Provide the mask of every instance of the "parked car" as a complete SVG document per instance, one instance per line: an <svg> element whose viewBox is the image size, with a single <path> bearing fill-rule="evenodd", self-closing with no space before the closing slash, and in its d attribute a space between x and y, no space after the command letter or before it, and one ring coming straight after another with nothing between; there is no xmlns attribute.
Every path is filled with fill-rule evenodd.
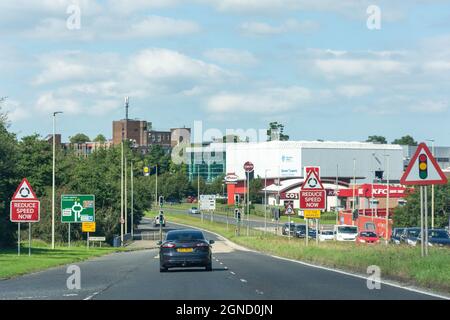
<svg viewBox="0 0 450 320"><path fill-rule="evenodd" d="M291 222L292 223L287 222L289 223L285 223L282 228L282 234L284 235L288 235L290 234L291 236L294 235L295 231L295 223Z"/></svg>
<svg viewBox="0 0 450 320"><path fill-rule="evenodd" d="M420 228L418 227L414 227L410 228L405 228L402 235L401 236L401 241L407 244L415 247L418 241L418 237L420 236Z"/></svg>
<svg viewBox="0 0 450 320"><path fill-rule="evenodd" d="M295 226L295 231L294 235L299 238L304 238L306 234L306 225L302 224L298 224L296 225Z"/></svg>
<svg viewBox="0 0 450 320"><path fill-rule="evenodd" d="M444 229L429 229L428 232L428 245L431 246L450 246L450 237L446 230ZM420 243L421 239L421 234L419 233L418 239L418 243Z"/></svg>
<svg viewBox="0 0 450 320"><path fill-rule="evenodd" d="M373 231L370 230L360 231L356 239L356 242L359 243L379 243L380 241L379 236Z"/></svg>
<svg viewBox="0 0 450 320"><path fill-rule="evenodd" d="M314 239L316 239L316 230L311 228L309 228L308 231L308 237Z"/></svg>
<svg viewBox="0 0 450 320"><path fill-rule="evenodd" d="M163 227L165 227L166 223L164 216L161 222L160 220L160 216L158 215L154 217L153 223L154 227L159 227L161 223L162 228Z"/></svg>
<svg viewBox="0 0 450 320"><path fill-rule="evenodd" d="M401 236L403 233L405 229L406 228L394 228L392 232L390 242L396 244L400 244L402 240L401 241Z"/></svg>
<svg viewBox="0 0 450 320"><path fill-rule="evenodd" d="M200 214L200 210L196 207L191 207L188 212L191 214Z"/></svg>
<svg viewBox="0 0 450 320"><path fill-rule="evenodd" d="M358 228L357 226L345 225L336 225L334 226L335 240L338 241L356 241L356 237L358 236Z"/></svg>
<svg viewBox="0 0 450 320"><path fill-rule="evenodd" d="M160 246L160 251L159 255L160 259L160 272L164 272L173 267L204 267L208 271L212 271L212 250L211 246L214 242L213 240L207 241L201 231L197 230L183 229L185 230L173 230L168 232L164 241L157 242Z"/></svg>
<svg viewBox="0 0 450 320"><path fill-rule="evenodd" d="M329 241L334 240L334 231L332 230L321 230L319 233L319 241Z"/></svg>

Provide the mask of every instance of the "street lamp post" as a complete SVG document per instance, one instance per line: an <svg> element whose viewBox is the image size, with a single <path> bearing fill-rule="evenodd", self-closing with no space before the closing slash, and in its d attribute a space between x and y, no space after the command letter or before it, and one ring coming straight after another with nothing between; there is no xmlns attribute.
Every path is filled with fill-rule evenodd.
<svg viewBox="0 0 450 320"><path fill-rule="evenodd" d="M55 249L55 179L56 159L56 139L55 128L56 116L57 114L61 114L64 112L58 111L54 112L53 113L53 151L52 172L52 249Z"/></svg>

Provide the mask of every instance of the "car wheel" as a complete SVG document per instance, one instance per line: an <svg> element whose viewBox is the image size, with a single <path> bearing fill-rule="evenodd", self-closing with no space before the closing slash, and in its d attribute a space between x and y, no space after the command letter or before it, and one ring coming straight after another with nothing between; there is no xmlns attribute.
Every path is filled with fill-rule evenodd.
<svg viewBox="0 0 450 320"><path fill-rule="evenodd" d="M212 263L208 263L210 264L206 265L205 270L208 271L212 271Z"/></svg>

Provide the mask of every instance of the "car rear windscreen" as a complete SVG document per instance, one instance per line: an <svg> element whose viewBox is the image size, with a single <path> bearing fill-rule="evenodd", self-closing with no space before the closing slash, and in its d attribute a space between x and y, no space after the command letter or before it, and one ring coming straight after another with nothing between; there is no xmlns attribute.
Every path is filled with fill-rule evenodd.
<svg viewBox="0 0 450 320"><path fill-rule="evenodd" d="M200 240L204 240L204 235L200 232L171 232L173 233L168 232L166 240L171 241L183 241Z"/></svg>

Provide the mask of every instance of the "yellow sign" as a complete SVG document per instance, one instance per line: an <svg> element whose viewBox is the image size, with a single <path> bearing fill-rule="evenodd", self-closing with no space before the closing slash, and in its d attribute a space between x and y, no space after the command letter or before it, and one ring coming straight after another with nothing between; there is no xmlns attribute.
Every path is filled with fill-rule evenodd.
<svg viewBox="0 0 450 320"><path fill-rule="evenodd" d="M320 219L321 211L319 210L304 210L304 218L307 219Z"/></svg>
<svg viewBox="0 0 450 320"><path fill-rule="evenodd" d="M144 173L149 173L149 168L148 167L144 167Z"/></svg>
<svg viewBox="0 0 450 320"><path fill-rule="evenodd" d="M82 225L82 232L93 233L96 231L96 223L94 222L83 222Z"/></svg>

